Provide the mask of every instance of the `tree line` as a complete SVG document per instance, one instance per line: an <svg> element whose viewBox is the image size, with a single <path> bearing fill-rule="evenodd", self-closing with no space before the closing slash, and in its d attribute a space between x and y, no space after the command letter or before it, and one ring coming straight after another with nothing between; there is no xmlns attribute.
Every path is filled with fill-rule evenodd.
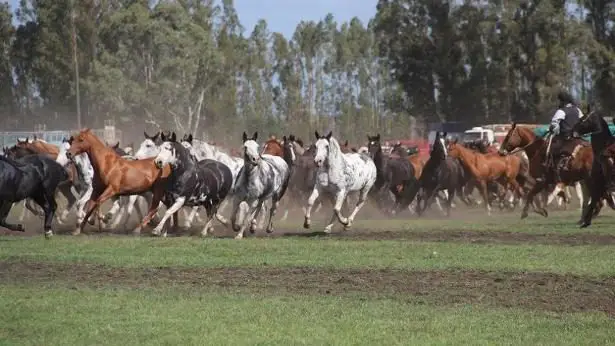
<svg viewBox="0 0 615 346"><path fill-rule="evenodd" d="M431 0L379 0L371 21L364 23L357 18L340 23L330 13L318 21L300 21L291 38L269 30L265 20L261 20L252 28L243 28L232 0L23 0L13 13L7 3L0 4L0 126L4 129L31 129L36 124L46 124L48 128L71 129L77 128L77 107L80 111L82 126L102 127L106 119L113 119L118 127L140 134L143 129L173 129L217 140L240 137L242 130L259 130L264 134L293 132L310 140L314 130L335 129L344 139L363 140L366 132L379 132L388 139L418 136L426 123L448 121L465 121L471 124L510 122L510 120L545 123L554 111L556 93L562 88L571 89L581 102L589 102L609 112L615 109L615 0L509 0L473 0L457 1Z"/></svg>

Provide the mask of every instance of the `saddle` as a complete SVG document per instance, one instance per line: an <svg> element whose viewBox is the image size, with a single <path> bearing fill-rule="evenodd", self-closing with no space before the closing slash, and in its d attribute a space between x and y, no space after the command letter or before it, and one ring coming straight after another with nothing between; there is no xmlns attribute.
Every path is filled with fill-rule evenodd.
<svg viewBox="0 0 615 346"><path fill-rule="evenodd" d="M591 146L590 143L580 138L574 137L570 138L567 138L556 155L552 155L552 162L554 163L554 167L557 178L563 173L567 173L570 169L570 165L573 159L581 148Z"/></svg>

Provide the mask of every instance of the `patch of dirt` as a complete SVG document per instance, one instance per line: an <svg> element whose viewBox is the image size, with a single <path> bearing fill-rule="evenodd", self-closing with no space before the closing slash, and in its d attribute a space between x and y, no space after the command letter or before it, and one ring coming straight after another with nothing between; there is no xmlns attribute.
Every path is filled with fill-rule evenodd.
<svg viewBox="0 0 615 346"><path fill-rule="evenodd" d="M532 233L501 231L444 230L418 231L397 231L373 230L358 228L348 231L339 231L328 234L321 232L306 231L294 229L290 230L278 229L273 234L268 234L263 231L257 231L255 236L246 231L246 237L268 238L289 237L304 237L309 238L313 237L337 239L370 241L375 240L403 240L433 242L453 242L483 244L531 244L564 245L574 246L579 245L615 245L615 235L586 232L563 234L554 232L548 233ZM25 236L42 236L42 225L38 225L36 221L26 223L26 232L13 232L0 227L0 235ZM83 234L90 236L112 236L131 235L132 229L104 230L100 233L97 227L87 226ZM208 237L227 238L232 237L236 234L218 225ZM198 227L191 230L180 228L179 232L170 231L169 236L183 236L198 235L200 231ZM74 227L68 226L54 227L55 234L70 234ZM151 229L146 227L140 236L150 236Z"/></svg>
<svg viewBox="0 0 615 346"><path fill-rule="evenodd" d="M535 244L576 245L608 245L615 244L615 235L584 232L570 234L548 233L535 234L519 232L497 231L471 231L449 230L435 230L431 231L381 231L377 232L361 231L354 231L333 234L332 236L336 238L355 240L410 240L434 242L451 242L505 244L518 244L522 243Z"/></svg>
<svg viewBox="0 0 615 346"><path fill-rule="evenodd" d="M371 298L393 298L434 305L477 304L492 306L563 312L601 311L615 316L615 278L593 278L545 273L505 272L493 272L469 270L435 270L431 271L304 268L147 268L143 269L115 268L101 265L79 264L60 264L21 262L0 262L0 282L5 284L50 285L67 285L72 288L118 286L132 288L155 288L171 286L175 289L186 288L192 290L221 290L225 292L246 292L266 295L283 294L332 295L361 295Z"/></svg>

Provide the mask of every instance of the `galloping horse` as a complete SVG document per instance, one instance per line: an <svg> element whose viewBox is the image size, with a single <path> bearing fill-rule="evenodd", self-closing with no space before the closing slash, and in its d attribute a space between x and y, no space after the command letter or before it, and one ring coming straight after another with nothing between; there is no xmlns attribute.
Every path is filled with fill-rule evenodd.
<svg viewBox="0 0 615 346"><path fill-rule="evenodd" d="M292 151L283 158L276 156L261 154L256 140L258 135L256 131L250 139L244 131L243 135L244 159L245 164L238 175L235 188L235 198L232 216L233 229L239 232L235 238L242 239L248 222L254 225L254 221L260 211L265 200L271 199L272 204L269 214L269 222L266 229L267 233L273 232L273 217L276 212L280 200L284 195L288 185L292 164L295 157Z"/></svg>
<svg viewBox="0 0 615 346"><path fill-rule="evenodd" d="M521 194L522 192L520 184L517 180L520 170L520 159L515 156L499 156L488 154L482 154L466 148L462 145L455 142L451 142L448 147L449 155L454 158L459 158L461 162L469 171L477 183L483 198L488 215L491 211L490 202L488 196L487 184L492 181L497 181L506 187ZM503 195L499 197L503 200Z"/></svg>
<svg viewBox="0 0 615 346"><path fill-rule="evenodd" d="M86 215L73 234L76 235L81 233L86 222L94 210L107 200L115 196L140 194L146 191L153 191L153 197L147 214L141 224L132 232L140 233L141 229L150 222L156 213L159 205L163 198L167 181L171 171L168 165L161 169L156 166L153 159L137 160L126 160L119 156L113 149L108 147L88 129L84 129L73 137L67 156L71 158L82 153L87 153L95 171L93 183L93 192L90 199L86 205Z"/></svg>
<svg viewBox="0 0 615 346"><path fill-rule="evenodd" d="M527 127L519 126L513 123L503 142L499 151L501 155L506 155L521 150L525 151L529 159L529 173L536 181L532 189L526 194L524 206L522 213L521 218L527 218L530 204L533 204L538 193L542 191L547 187L549 183L555 184L559 182L550 174L548 174L547 168L544 164L546 161L548 142L544 139L535 135L532 129ZM590 177L593 155L590 147L580 141L576 141L576 145L571 158L568 164L569 170L560 174L561 181L568 186L581 180L584 193L583 203L587 206L588 195L586 185L587 181ZM544 207L538 205L535 209L537 213L547 217L548 213Z"/></svg>
<svg viewBox="0 0 615 346"><path fill-rule="evenodd" d="M22 231L24 230L22 225L7 224L6 219L12 207L13 203L18 202L26 198L30 198L36 202L44 211L44 230L46 238L52 236L51 223L56 210L57 205L54 197L56 189L60 184L68 179L68 175L66 171L63 167L45 155L30 155L16 161L4 156L0 156L0 225L14 231Z"/></svg>
<svg viewBox="0 0 615 346"><path fill-rule="evenodd" d="M165 165L170 165L172 169L166 194L167 200L170 205L158 226L154 229L153 234L160 235L168 218L175 213L183 206L202 206L206 209L209 219L201 232L201 236L206 236L220 203L224 200L231 189L233 181L232 173L228 167L220 162L208 159L196 162L196 160L185 147L176 141L176 134L172 133L166 141L160 145L160 151L154 160L157 166L162 169ZM167 234L165 229L163 236Z"/></svg>
<svg viewBox="0 0 615 346"><path fill-rule="evenodd" d="M370 193L376 200L382 210L383 208L382 200L389 197L389 192L392 193L395 199L395 207L392 212L398 212L408 207L413 200L418 190L418 181L414 172L414 168L408 160L400 157L386 157L383 152L380 140L380 133L375 136L368 136L368 150L369 154L377 168L377 179Z"/></svg>
<svg viewBox="0 0 615 346"><path fill-rule="evenodd" d="M442 134L437 131L434 141L430 157L425 166L424 171L425 174L421 175L419 182L420 192L417 196L417 213L420 215L429 207L431 203L438 195L438 191L447 191L446 208L446 215L450 216L453 198L456 192L460 192L460 197L463 201L462 190L467 181L467 177L459 160L451 157L448 154L445 142L446 132ZM423 206L420 205L423 201Z"/></svg>
<svg viewBox="0 0 615 346"><path fill-rule="evenodd" d="M588 186L591 194L591 200L589 205L583 210L580 227L583 228L590 226L592 221L592 217L599 211L598 207L603 197L607 197L607 200L612 201L609 197L605 195L609 186L613 181L611 168L612 168L613 157L607 156L610 153L606 150L615 143L615 137L613 137L605 120L596 112L591 112L583 117L574 127L573 130L581 135L590 134L591 138L592 159L591 178L588 182Z"/></svg>
<svg viewBox="0 0 615 346"><path fill-rule="evenodd" d="M326 193L334 197L334 212L329 223L325 228L325 232L330 233L336 217L346 230L350 228L355 217L366 201L369 192L375 183L377 176L377 169L372 159L364 154L352 153L346 154L342 153L340 146L330 131L326 136L321 136L316 130L316 135L314 162L319 167L315 186L309 198L305 214L304 228L309 228L311 220L311 210L315 201L321 194ZM341 214L341 208L349 192L359 191L359 199L351 215L347 218Z"/></svg>

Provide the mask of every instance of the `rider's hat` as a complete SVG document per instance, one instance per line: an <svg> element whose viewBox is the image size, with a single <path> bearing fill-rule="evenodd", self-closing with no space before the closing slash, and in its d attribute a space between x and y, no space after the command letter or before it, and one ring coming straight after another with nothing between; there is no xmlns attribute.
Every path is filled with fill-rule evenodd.
<svg viewBox="0 0 615 346"><path fill-rule="evenodd" d="M566 91L560 91L557 96L558 100L561 102L565 104L573 104L575 103L573 98L570 93L569 93Z"/></svg>

